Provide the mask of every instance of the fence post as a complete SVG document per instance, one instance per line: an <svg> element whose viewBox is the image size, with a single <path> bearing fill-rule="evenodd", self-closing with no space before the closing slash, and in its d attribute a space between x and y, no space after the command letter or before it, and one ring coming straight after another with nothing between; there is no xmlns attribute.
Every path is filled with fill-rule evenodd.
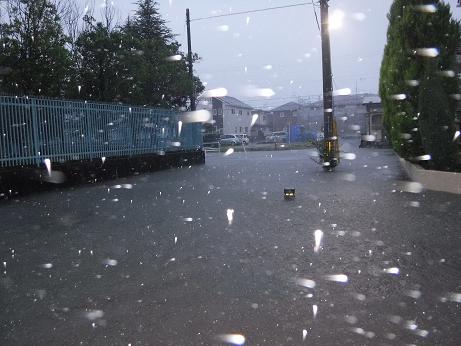
<svg viewBox="0 0 461 346"><path fill-rule="evenodd" d="M133 156L134 148L134 143L133 139L134 133L133 128L134 124L133 117L132 107L129 107L128 112L129 110L128 118L128 122L127 126L129 134L128 139L129 137L129 147L130 145L129 156L131 157Z"/></svg>
<svg viewBox="0 0 461 346"><path fill-rule="evenodd" d="M39 139L40 134L39 129L40 126L38 118L36 99L32 98L30 100L31 113L32 117L32 128L33 134L32 132L34 150L33 150L35 158L35 162L37 166L40 166L41 162L40 142L40 137Z"/></svg>
<svg viewBox="0 0 461 346"><path fill-rule="evenodd" d="M87 129L85 139L87 145L86 146L89 150L89 159L92 160L94 159L96 155L95 155L93 139L91 138L92 136L93 131L95 131L95 126L94 128L93 123L90 119L91 115L92 117L92 112L88 108L88 103L85 103L84 106L83 113L85 114L86 124Z"/></svg>

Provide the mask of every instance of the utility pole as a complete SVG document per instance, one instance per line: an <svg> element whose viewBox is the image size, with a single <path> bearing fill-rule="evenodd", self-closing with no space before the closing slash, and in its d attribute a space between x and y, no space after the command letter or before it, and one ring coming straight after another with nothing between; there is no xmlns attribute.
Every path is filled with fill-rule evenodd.
<svg viewBox="0 0 461 346"><path fill-rule="evenodd" d="M186 17L187 29L188 51L188 63L189 75L191 82L192 87L190 97L190 105L191 111L195 111L196 109L195 88L193 74L193 58L192 54L191 33L190 23L191 23L190 17L190 13L189 9L186 9Z"/></svg>
<svg viewBox="0 0 461 346"><path fill-rule="evenodd" d="M328 14L328 0L320 0L321 16L321 27L322 49L323 82L323 92L324 114L324 135L326 139L332 137L333 108L333 98L332 75L330 44Z"/></svg>
<svg viewBox="0 0 461 346"><path fill-rule="evenodd" d="M324 141L322 157L324 168L330 170L336 166L339 162L338 147L338 142L334 120L333 103L332 67L331 66L331 51L330 44L329 27L328 0L320 0L321 20L322 57L323 75L323 92L324 114Z"/></svg>

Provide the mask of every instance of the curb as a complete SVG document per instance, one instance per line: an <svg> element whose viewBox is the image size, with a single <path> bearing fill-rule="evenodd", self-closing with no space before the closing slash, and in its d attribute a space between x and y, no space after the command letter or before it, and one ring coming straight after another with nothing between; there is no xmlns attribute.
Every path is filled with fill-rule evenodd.
<svg viewBox="0 0 461 346"><path fill-rule="evenodd" d="M457 194L461 194L461 173L430 170L426 170L402 158L397 155L402 167L410 179L421 184L425 189L450 193Z"/></svg>
<svg viewBox="0 0 461 346"><path fill-rule="evenodd" d="M285 145L287 146L279 146L275 149L274 146L260 147L246 147L244 150L242 146L236 147L230 147L232 146L226 147L221 147L221 151L220 152L218 148L212 148L210 151L210 148L205 148L206 153L207 152L219 152L224 153L227 149L232 148L233 148L235 152L248 152L269 151L281 151L296 150L300 150L315 149L315 146L291 146Z"/></svg>

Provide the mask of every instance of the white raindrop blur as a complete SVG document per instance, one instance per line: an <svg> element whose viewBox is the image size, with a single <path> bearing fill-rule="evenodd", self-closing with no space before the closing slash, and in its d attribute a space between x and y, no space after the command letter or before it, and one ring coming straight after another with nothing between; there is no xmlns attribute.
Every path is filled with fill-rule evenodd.
<svg viewBox="0 0 461 346"><path fill-rule="evenodd" d="M221 334L216 336L216 339L221 342L233 345L244 345L245 343L245 338L243 335L239 334Z"/></svg>
<svg viewBox="0 0 461 346"><path fill-rule="evenodd" d="M333 94L336 96L344 96L351 95L352 92L350 88L342 88L344 89L339 89L334 91Z"/></svg>
<svg viewBox="0 0 461 346"><path fill-rule="evenodd" d="M402 190L406 192L413 193L421 193L424 189L423 185L421 183L417 182L405 182Z"/></svg>
<svg viewBox="0 0 461 346"><path fill-rule="evenodd" d="M169 62L173 62L182 60L182 56L180 55L175 55L168 57L165 59Z"/></svg>
<svg viewBox="0 0 461 346"><path fill-rule="evenodd" d="M317 315L318 311L318 307L317 305L313 305L312 307L313 311L313 318L315 319Z"/></svg>
<svg viewBox="0 0 461 346"><path fill-rule="evenodd" d="M228 224L231 225L232 225L234 218L234 209L227 209L226 214L228 220Z"/></svg>
<svg viewBox="0 0 461 346"><path fill-rule="evenodd" d="M434 58L439 56L439 52L440 53L438 48L419 48L417 49L416 50L416 54L423 57Z"/></svg>
<svg viewBox="0 0 461 346"><path fill-rule="evenodd" d="M343 283L347 283L348 281L348 276L343 274L337 274L333 275L325 275L324 278L325 280L330 281Z"/></svg>
<svg viewBox="0 0 461 346"><path fill-rule="evenodd" d="M256 123L258 119L259 115L257 114L253 114L252 117L251 123L251 127L253 127Z"/></svg>
<svg viewBox="0 0 461 346"><path fill-rule="evenodd" d="M103 261L103 265L104 264L108 266L115 266L119 263L118 262L117 260L108 258Z"/></svg>
<svg viewBox="0 0 461 346"><path fill-rule="evenodd" d="M435 4L423 4L421 5L415 5L415 9L420 12L427 13L435 13L437 12L437 8Z"/></svg>
<svg viewBox="0 0 461 346"><path fill-rule="evenodd" d="M319 230L315 230L314 233L314 252L318 253L322 246L322 242L323 236L324 235L323 231Z"/></svg>
<svg viewBox="0 0 461 346"><path fill-rule="evenodd" d="M182 114L182 122L183 124L194 123L204 123L210 121L212 118L211 112L210 112L206 110L197 110L199 111L195 111L187 112Z"/></svg>
<svg viewBox="0 0 461 346"><path fill-rule="evenodd" d="M206 98L219 97L223 97L228 95L228 90L225 88L218 88L214 89L206 90L206 91L202 93L201 97Z"/></svg>
<svg viewBox="0 0 461 346"><path fill-rule="evenodd" d="M225 156L229 156L233 154L235 150L233 148L229 148L223 155Z"/></svg>
<svg viewBox="0 0 461 346"><path fill-rule="evenodd" d="M314 287L315 289L316 285L315 281L308 279L301 278L297 278L296 281L297 284L304 287L313 289Z"/></svg>
<svg viewBox="0 0 461 346"><path fill-rule="evenodd" d="M104 312L101 310L91 310L87 312L86 311L85 316L88 320L93 321L103 317L104 316Z"/></svg>
<svg viewBox="0 0 461 346"><path fill-rule="evenodd" d="M51 160L47 158L48 159L44 159L44 163L47 170L49 176L51 176L52 171L51 164Z"/></svg>
<svg viewBox="0 0 461 346"><path fill-rule="evenodd" d="M385 268L383 271L388 274L391 274L396 275L400 274L400 272L399 268L395 267L390 267L392 268Z"/></svg>
<svg viewBox="0 0 461 346"><path fill-rule="evenodd" d="M407 98L406 94L394 94L396 95L392 95L390 98L393 100L398 100L396 101L405 100Z"/></svg>

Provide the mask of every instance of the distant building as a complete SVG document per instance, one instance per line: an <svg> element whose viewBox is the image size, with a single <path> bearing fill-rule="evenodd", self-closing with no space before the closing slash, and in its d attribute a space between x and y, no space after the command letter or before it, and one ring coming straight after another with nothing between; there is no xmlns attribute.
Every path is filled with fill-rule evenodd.
<svg viewBox="0 0 461 346"><path fill-rule="evenodd" d="M273 112L264 110L254 109L251 114L257 118L253 126L252 125L250 136L258 140L263 140L266 136L271 134L273 131Z"/></svg>
<svg viewBox="0 0 461 346"><path fill-rule="evenodd" d="M366 116L367 114L367 109L364 103L364 99L368 97L377 97L377 95L371 94L357 94L359 95L336 96L334 98L334 114L338 127L338 132L341 137L359 137L363 131L365 131L367 124ZM306 127L306 131L323 131L324 119L323 101L321 100L304 106L298 113L298 122Z"/></svg>
<svg viewBox="0 0 461 346"><path fill-rule="evenodd" d="M288 128L292 125L296 125L300 123L301 114L303 109L303 106L295 102L290 102L276 108L272 110L273 115L272 118L273 123L272 125L273 131L288 131Z"/></svg>
<svg viewBox="0 0 461 346"><path fill-rule="evenodd" d="M212 114L213 119L211 123L205 124L205 130L207 133L228 134L245 134L250 135L252 118L252 107L235 98L228 96L222 97L203 98L199 100L198 109L208 109Z"/></svg>
<svg viewBox="0 0 461 346"><path fill-rule="evenodd" d="M246 134L252 137L261 137L261 131L265 136L275 131L287 131L292 126L300 126L310 133L323 131L323 123L324 113L322 100L305 105L291 101L269 111L255 109L232 96L199 99L197 109L207 109L213 114L213 121L205 125L205 133L230 134ZM366 133L368 128L367 107L364 101L373 98L380 98L374 94L358 94L360 95L334 96L334 115L338 125L338 132L341 137L360 137L361 133ZM251 126L254 113L258 115L255 124Z"/></svg>
<svg viewBox="0 0 461 346"><path fill-rule="evenodd" d="M383 122L384 116L383 108L381 103L381 99L377 96L372 97L364 97L363 103L366 108L367 112L366 119L367 124L366 127L362 133L362 142L371 142L375 144L380 144L387 143L387 137Z"/></svg>

